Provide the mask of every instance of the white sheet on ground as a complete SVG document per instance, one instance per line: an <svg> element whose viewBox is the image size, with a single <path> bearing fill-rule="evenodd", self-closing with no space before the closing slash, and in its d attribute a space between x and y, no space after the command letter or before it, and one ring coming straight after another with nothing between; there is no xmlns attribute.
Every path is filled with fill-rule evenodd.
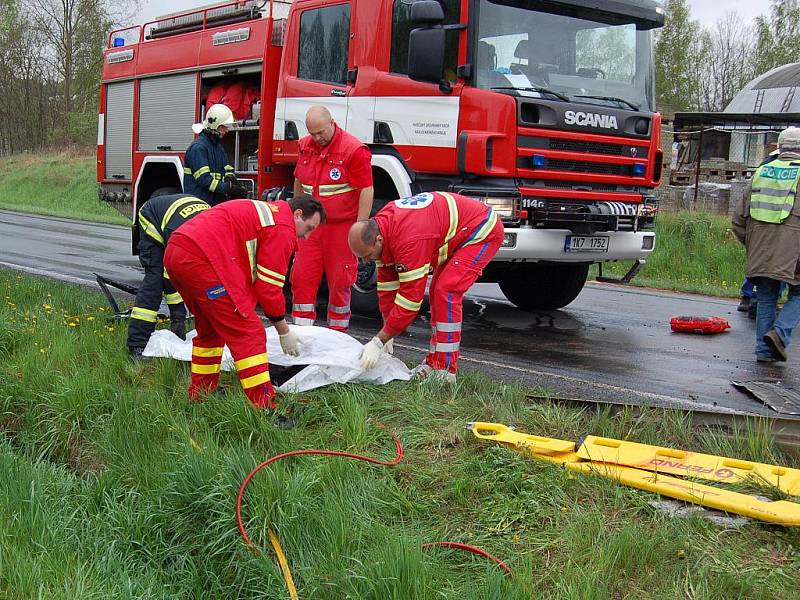
<svg viewBox="0 0 800 600"><path fill-rule="evenodd" d="M358 382L377 384L385 384L395 380L410 380L410 372L403 362L389 355L382 355L379 363L375 368L365 371L360 367L358 357L363 345L348 334L320 327L296 327L291 327L302 339L299 358L282 354L278 333L273 327L266 328L270 362L280 366L309 365L277 389L288 392L301 392L336 383ZM168 329L160 329L152 335L144 351L144 356L171 358L187 362L191 361L192 339L196 334L195 329L188 333L186 341L182 341ZM223 370L234 370L233 360L227 347L225 347L222 365Z"/></svg>

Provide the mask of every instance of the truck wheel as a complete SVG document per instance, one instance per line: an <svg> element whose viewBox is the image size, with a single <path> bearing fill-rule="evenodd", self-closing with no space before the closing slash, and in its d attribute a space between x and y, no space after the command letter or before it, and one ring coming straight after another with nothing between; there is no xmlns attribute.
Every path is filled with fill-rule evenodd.
<svg viewBox="0 0 800 600"><path fill-rule="evenodd" d="M158 188L154 191L153 191L148 199L150 199L165 195L170 195L175 194L182 193L182 189L175 187L169 186L167 187L162 187Z"/></svg>
<svg viewBox="0 0 800 600"><path fill-rule="evenodd" d="M363 316L374 318L380 318L380 313L377 295L377 268L373 261L368 263L359 263L358 272L356 282L352 287L351 292L351 309L353 313Z"/></svg>
<svg viewBox="0 0 800 600"><path fill-rule="evenodd" d="M561 308L571 303L582 290L586 281L590 264L586 263L571 264L567 263L525 263L517 266L503 275L499 282L499 287L509 301L522 309L552 310Z"/></svg>

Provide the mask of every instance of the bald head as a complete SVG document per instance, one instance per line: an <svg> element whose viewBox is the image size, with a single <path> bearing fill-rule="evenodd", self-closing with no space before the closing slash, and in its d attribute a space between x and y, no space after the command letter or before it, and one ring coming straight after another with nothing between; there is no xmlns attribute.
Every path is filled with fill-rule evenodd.
<svg viewBox="0 0 800 600"><path fill-rule="evenodd" d="M357 257L368 260L379 260L383 251L383 237L380 232L377 222L373 219L366 220L358 221L350 227L348 238L348 242L351 249Z"/></svg>
<svg viewBox="0 0 800 600"><path fill-rule="evenodd" d="M325 146L329 144L335 133L335 127L333 117L327 108L320 105L310 107L306 114L305 124L309 134L319 146Z"/></svg>

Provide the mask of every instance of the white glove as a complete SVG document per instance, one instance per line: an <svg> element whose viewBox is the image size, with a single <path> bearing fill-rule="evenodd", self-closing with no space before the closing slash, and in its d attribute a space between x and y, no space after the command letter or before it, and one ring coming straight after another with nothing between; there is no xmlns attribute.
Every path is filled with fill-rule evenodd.
<svg viewBox="0 0 800 600"><path fill-rule="evenodd" d="M377 364L385 344L377 337L373 337L363 348L359 356L360 362L362 369L367 370L374 368Z"/></svg>
<svg viewBox="0 0 800 600"><path fill-rule="evenodd" d="M392 355L393 355L393 338L387 341L384 345L382 351L387 354Z"/></svg>
<svg viewBox="0 0 800 600"><path fill-rule="evenodd" d="M290 330L288 333L279 336L281 347L284 354L297 357L300 354L299 347L301 340L297 334Z"/></svg>

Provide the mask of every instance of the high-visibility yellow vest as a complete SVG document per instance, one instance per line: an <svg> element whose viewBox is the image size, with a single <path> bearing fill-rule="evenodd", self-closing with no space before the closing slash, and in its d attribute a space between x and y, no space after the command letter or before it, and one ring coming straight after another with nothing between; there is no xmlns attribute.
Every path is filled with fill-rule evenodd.
<svg viewBox="0 0 800 600"><path fill-rule="evenodd" d="M756 220L769 223L781 223L787 219L793 208L800 175L800 162L796 161L773 160L759 168L753 180L750 204L750 217Z"/></svg>

